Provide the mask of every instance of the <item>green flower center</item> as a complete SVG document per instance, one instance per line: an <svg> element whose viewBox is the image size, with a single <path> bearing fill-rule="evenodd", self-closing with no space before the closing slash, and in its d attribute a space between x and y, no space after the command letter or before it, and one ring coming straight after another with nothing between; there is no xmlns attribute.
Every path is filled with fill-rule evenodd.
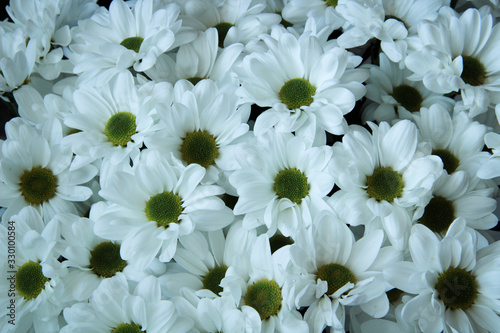
<svg viewBox="0 0 500 333"><path fill-rule="evenodd" d="M303 198L304 198L308 195L310 188L307 177L299 170L295 168L291 168L280 171L275 178L274 182L273 189L279 198L287 198L296 204L300 204Z"/></svg>
<svg viewBox="0 0 500 333"><path fill-rule="evenodd" d="M190 78L186 79L193 84L194 85L195 85L199 82L205 78L195 77Z"/></svg>
<svg viewBox="0 0 500 333"><path fill-rule="evenodd" d="M463 69L461 77L465 83L473 86L477 86L481 85L485 82L486 76L486 70L483 64L477 59L471 56L462 55L463 61Z"/></svg>
<svg viewBox="0 0 500 333"><path fill-rule="evenodd" d="M218 155L218 148L214 136L205 131L198 130L198 131L187 134L182 143L180 148L182 156L182 158L187 164L196 163L204 167L207 167L213 164Z"/></svg>
<svg viewBox="0 0 500 333"><path fill-rule="evenodd" d="M338 0L325 0L325 1L327 5L335 8L338 4Z"/></svg>
<svg viewBox="0 0 500 333"><path fill-rule="evenodd" d="M328 285L328 290L326 294L331 295L335 293L339 289L348 283L356 283L357 280L353 273L347 268L345 266L338 264L332 263L324 265L319 268L317 273L317 277L323 281L326 281Z"/></svg>
<svg viewBox="0 0 500 333"><path fill-rule="evenodd" d="M443 163L444 169L449 173L447 174L451 174L456 170L460 163L458 158L453 154L447 150L445 149L433 149L432 154L440 157Z"/></svg>
<svg viewBox="0 0 500 333"><path fill-rule="evenodd" d="M224 47L224 41L228 32L230 28L234 26L233 24L225 22L220 22L222 23L219 23L214 26L217 29L218 33L218 46L222 48Z"/></svg>
<svg viewBox="0 0 500 333"><path fill-rule="evenodd" d="M129 49L134 51L137 53L139 52L141 45L144 40L144 38L140 37L130 37L125 39L119 44Z"/></svg>
<svg viewBox="0 0 500 333"><path fill-rule="evenodd" d="M215 267L208 272L203 279L203 288L211 291L217 295L219 295L219 293L223 291L223 289L220 285L221 281L225 276L225 274L228 268L228 267L223 265L221 266Z"/></svg>
<svg viewBox="0 0 500 333"><path fill-rule="evenodd" d="M110 142L117 146L126 146L131 139L132 135L136 133L136 116L129 112L118 112L109 118L105 126L104 132Z"/></svg>
<svg viewBox="0 0 500 333"><path fill-rule="evenodd" d="M447 230L455 218L455 211L452 202L444 198L439 196L434 196L430 201L425 208L423 216L420 219L420 223L426 226L433 231L437 233L443 232Z"/></svg>
<svg viewBox="0 0 500 333"><path fill-rule="evenodd" d="M141 333L143 332L139 326L135 324L131 323L125 323L118 325L113 331L112 329L112 333Z"/></svg>
<svg viewBox="0 0 500 333"><path fill-rule="evenodd" d="M282 297L281 289L275 281L265 279L261 279L248 287L244 300L245 304L255 309L259 314L262 320L269 318L270 316L277 315L280 309L281 309Z"/></svg>
<svg viewBox="0 0 500 333"><path fill-rule="evenodd" d="M18 270L16 274L15 282L16 288L19 294L28 300L35 299L41 292L45 287L45 283L49 281L49 278L45 277L42 272L42 266L38 263L30 261L23 264Z"/></svg>
<svg viewBox="0 0 500 333"><path fill-rule="evenodd" d="M279 96L282 102L291 110L297 109L303 106L308 106L314 101L313 97L317 89L309 83L311 82L301 78L296 78L287 81L282 87L279 93Z"/></svg>
<svg viewBox="0 0 500 333"><path fill-rule="evenodd" d="M422 103L423 99L419 91L415 88L404 84L393 88L392 97L400 104L409 111L415 112L420 110Z"/></svg>
<svg viewBox="0 0 500 333"><path fill-rule="evenodd" d="M127 262L121 258L120 253L120 245L109 242L104 242L99 244L91 251L90 266L97 275L102 277L107 278L114 276L117 272L121 272L127 266Z"/></svg>
<svg viewBox="0 0 500 333"><path fill-rule="evenodd" d="M280 234L276 234L269 239L271 251L271 253L273 253L279 249L287 245L292 245L294 242L292 238L290 237L286 237Z"/></svg>
<svg viewBox="0 0 500 333"><path fill-rule="evenodd" d="M171 223L177 223L180 216L182 212L182 202L181 198L177 195L171 192L162 192L150 198L146 204L145 212L147 217L149 221L156 221L158 227L167 227Z"/></svg>
<svg viewBox="0 0 500 333"><path fill-rule="evenodd" d="M25 171L20 178L21 183L20 188L22 194L26 201L32 204L39 204L50 199L55 196L57 184L57 179L49 169L38 167L36 167L29 171Z"/></svg>
<svg viewBox="0 0 500 333"><path fill-rule="evenodd" d="M438 281L436 285L436 288L442 301L448 308L465 310L472 305L477 295L477 286L474 275L460 268L450 268L438 277Z"/></svg>
<svg viewBox="0 0 500 333"><path fill-rule="evenodd" d="M379 201L385 200L391 202L402 194L403 189L404 185L402 176L398 173L393 170L389 167L382 167L375 169L372 175L367 177L367 188L366 190L370 197L374 198Z"/></svg>

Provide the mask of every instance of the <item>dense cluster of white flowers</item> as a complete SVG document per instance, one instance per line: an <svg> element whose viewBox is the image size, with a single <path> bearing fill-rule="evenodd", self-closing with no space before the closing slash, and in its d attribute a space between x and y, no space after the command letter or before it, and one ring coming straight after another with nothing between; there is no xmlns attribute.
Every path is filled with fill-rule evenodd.
<svg viewBox="0 0 500 333"><path fill-rule="evenodd" d="M500 244L484 231L497 226L496 210L500 173L500 5L499 1L401 0L112 0L108 9L91 0L11 0L6 10L10 18L0 23L0 96L16 115L5 125L6 139L0 142L0 204L3 208L0 227L0 332L228 333L351 332L361 333L412 332L437 333L498 332L500 325Z"/></svg>

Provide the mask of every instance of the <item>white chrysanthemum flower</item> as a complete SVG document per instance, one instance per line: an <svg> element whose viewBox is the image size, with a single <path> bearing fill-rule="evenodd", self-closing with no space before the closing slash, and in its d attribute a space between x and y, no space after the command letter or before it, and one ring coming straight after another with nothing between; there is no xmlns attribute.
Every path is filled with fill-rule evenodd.
<svg viewBox="0 0 500 333"><path fill-rule="evenodd" d="M3 95L10 92L26 83L33 71L36 59L36 41L30 40L27 44L22 30L18 28L11 31L6 27L0 25L0 95L2 95L2 99L7 99Z"/></svg>
<svg viewBox="0 0 500 333"><path fill-rule="evenodd" d="M65 144L70 145L80 164L90 163L98 159L105 157L110 160L112 164L117 164L129 158L136 159L146 137L151 133L154 122L151 105L145 102L147 97L140 93L140 88L136 87L133 76L128 72L122 72L107 85L100 88L95 88L89 85L83 85L73 93L74 111L64 116L64 123L69 127L78 131L64 138ZM165 95L164 100L169 101L171 93L171 86L167 83L162 83Z"/></svg>
<svg viewBox="0 0 500 333"><path fill-rule="evenodd" d="M167 81L174 84L181 79L186 79L194 85L203 79L210 79L218 83L219 86L236 81L235 75L232 71L232 66L237 60L243 49L243 45L239 43L232 44L219 50L217 32L215 28L210 28L203 32L198 32L197 38L190 43L180 46L178 50L175 54L175 59L173 54L164 54L158 58L157 64L145 73L152 79L158 81ZM238 85L239 82L233 84Z"/></svg>
<svg viewBox="0 0 500 333"><path fill-rule="evenodd" d="M41 213L46 223L58 212L70 212L78 215L79 203L88 199L92 194L92 190L84 184L92 180L97 173L97 168L92 165L87 165L77 169L72 169L71 165L73 158L70 148L62 145L62 129L60 123L55 119L46 122L40 131L20 120L20 118L15 118L7 124L7 134L9 138L2 144L0 181L0 205L7 208L2 217L3 222L7 220L26 206L33 206Z"/></svg>
<svg viewBox="0 0 500 333"><path fill-rule="evenodd" d="M357 0L339 0L336 10L350 25L337 40L341 47L350 48L363 45L371 38L375 38L381 41L380 45L383 52L394 62L398 63L404 59L407 53L408 43L407 39L408 35L416 29L420 23L428 20L432 21L436 19L438 15L438 10L444 5L445 1L423 0L402 0L394 1L372 0L365 1Z"/></svg>
<svg viewBox="0 0 500 333"><path fill-rule="evenodd" d="M230 91L220 90L212 80L203 80L194 86L186 80L181 80L175 84L173 92L174 100L172 105L162 104L158 105L157 110L162 121L151 136L145 140L145 144L149 148L158 150L166 155L172 154L185 165L198 164L207 169L207 174L204 183L212 183L217 181L219 172L237 169L232 152L236 149L236 140L248 132L249 127L246 123L250 113L250 108L248 104L238 105L238 98Z"/></svg>
<svg viewBox="0 0 500 333"><path fill-rule="evenodd" d="M345 222L352 225L363 225L372 228L372 222L381 223L391 243L399 250L405 249L411 226L410 214L418 207L424 206L429 200L434 183L442 173L443 163L438 156L430 155L430 150L428 146L419 144L417 127L411 122L407 120L403 120L390 127L386 122L382 122L379 126L369 123L374 134L370 134L365 128L353 125L342 141L334 144L331 173L340 189L330 198L329 202Z"/></svg>
<svg viewBox="0 0 500 333"><path fill-rule="evenodd" d="M370 70L370 76L366 82L366 98L374 103L367 104L363 112L362 117L364 122L376 120L378 122L385 121L389 122L397 118L402 117L402 113L419 111L423 107L428 108L435 104L439 104L446 108L451 110L456 102L453 99L446 97L441 94L434 93L426 88L420 81L412 81L407 78L412 74L408 69L400 69L398 64L391 62L384 53L379 54L380 65L365 65L364 67Z"/></svg>
<svg viewBox="0 0 500 333"><path fill-rule="evenodd" d="M405 261L397 263L384 270L384 276L388 282L397 288L416 296L406 301L401 314L403 319L408 322L417 322L421 332L495 332L500 326L500 310L498 286L498 276L500 272L498 265L500 254L498 242L488 246L486 240L477 236L473 230L465 227L465 221L459 219L453 223L444 239L440 241L433 232L421 225L415 225L412 230L409 245L412 262Z"/></svg>
<svg viewBox="0 0 500 333"><path fill-rule="evenodd" d="M183 25L191 27L198 31L204 31L212 27L216 28L218 32L218 47L226 47L232 44L239 43L246 44L252 40L257 39L259 35L268 33L271 26L280 23L282 17L275 13L264 13L265 5L262 1L244 0L227 0L223 1L211 0L207 1L197 0L189 0L184 2L182 19Z"/></svg>
<svg viewBox="0 0 500 333"><path fill-rule="evenodd" d="M336 10L338 0L287 0L285 3L281 13L284 20L294 25L304 25L309 18L313 18L318 21L324 21L325 24L328 25L331 31L340 28L345 22L344 17L343 19Z"/></svg>
<svg viewBox="0 0 500 333"><path fill-rule="evenodd" d="M131 171L116 171L99 193L105 199L113 203L101 211L100 216L94 216L96 235L105 239L121 241L120 255L125 260L137 265L139 270L144 270L159 253L159 260L166 263L172 259L176 251L178 238L190 234L195 230L214 231L229 225L234 219L232 212L217 195L225 193L221 187L213 185L199 185L205 174L205 169L195 163L184 168L171 166L158 151L146 150Z"/></svg>
<svg viewBox="0 0 500 333"><path fill-rule="evenodd" d="M8 264L2 261L2 268L0 287L4 295L0 304L2 304L0 326L4 332L27 332L33 330L39 332L59 332L59 326L58 317L63 307L61 300L65 293L61 279L66 275L66 270L57 259L59 255L53 250L55 245L58 232L57 228L45 226L39 213L33 207L26 207L13 217L0 226L2 234L2 244L8 244L3 242L3 238L7 239L7 233L14 236L14 241L9 241L9 245L14 247L14 259L9 258ZM13 302L15 309L14 318L8 316L9 311L8 306ZM6 322L10 319L14 319L15 326Z"/></svg>
<svg viewBox="0 0 500 333"><path fill-rule="evenodd" d="M228 267L237 264L241 265L251 251L256 235L242 228L241 223L233 223L226 237L221 229L220 230L204 233L196 231L179 239L179 244L173 258L176 263L187 271L186 273L166 274L160 277L160 282L164 284L171 295L183 295L183 290L186 288L195 295L200 298L216 298L222 290L220 283L225 276Z"/></svg>
<svg viewBox="0 0 500 333"><path fill-rule="evenodd" d="M477 172L477 176L482 179L492 179L500 176L500 134L493 131L491 131L485 134L484 139L486 146L491 150L492 154L489 159L482 165L478 168ZM500 125L500 104L497 104L495 111L497 120Z"/></svg>
<svg viewBox="0 0 500 333"><path fill-rule="evenodd" d="M120 257L120 244L103 239L94 234L94 223L92 219L85 218L70 214L58 214L51 220L50 224L56 224L62 238L58 240L57 250L66 260L62 263L64 267L69 267L68 275L63 280L66 292L63 301L83 301L87 300L104 279L109 278L117 274L124 274L126 278L131 280L143 272L137 272L137 269L131 266L124 260ZM95 214L96 207L92 213ZM143 273L143 277L148 276Z"/></svg>
<svg viewBox="0 0 500 333"><path fill-rule="evenodd" d="M250 266L238 265L230 266L226 272L226 277L220 282L223 288L222 297L232 297L236 306L241 310L240 323L236 322L234 324L240 327L243 322L246 328L245 332L255 333L260 332L294 332L301 333L309 332L308 326L298 311L294 309L290 309L286 306L287 302L282 292L283 281L281 275L277 273L275 259L272 255L268 236L264 234L256 238L250 256Z"/></svg>
<svg viewBox="0 0 500 333"><path fill-rule="evenodd" d="M475 9L469 9L460 15L451 9L444 7L440 12L439 20L435 23L428 22L420 26L418 31L419 45L417 50L410 52L405 61L407 67L415 73L410 79L421 80L427 88L438 93L461 92L462 100L458 103L457 108L467 110L472 117L485 112L490 105L500 103L500 98L497 93L500 86L499 76L500 72L499 62L497 60L497 51L500 46L500 24L494 25L492 16Z"/></svg>
<svg viewBox="0 0 500 333"><path fill-rule="evenodd" d="M433 197L426 206L418 210L412 218L419 221L433 231L439 234L444 235L454 220L458 218L464 218L468 226L475 229L484 230L491 229L497 225L498 219L494 214L498 202L493 197L493 188L476 188L474 182L462 171L457 171L450 176L444 173L436 182L432 193Z"/></svg>
<svg viewBox="0 0 500 333"><path fill-rule="evenodd" d="M273 127L282 132L294 132L311 140L317 136L324 137L324 131L336 134L343 134L348 126L343 116L352 110L357 100L364 95L365 89L362 83L368 76L368 71L353 68L360 64L361 58L353 55L345 50L329 44L322 46L318 38L307 33L298 38L288 32L284 32L274 38L269 36L263 36L269 52L254 52L246 56L240 65L234 68L242 82L241 94L247 101L263 107L273 107L257 117L255 131L258 136Z"/></svg>
<svg viewBox="0 0 500 333"><path fill-rule="evenodd" d="M294 236L297 230L309 226L317 213L329 208L324 199L334 186L333 179L328 173L326 169L331 157L331 150L328 146L312 147L301 138L289 133L283 133L273 132L265 141L261 141L250 147L249 152L243 151L242 154L247 156L240 158L241 169L236 170L229 178L230 183L237 190L239 198L233 210L236 215L245 214L243 218L243 224L246 228L250 229L265 225L269 236L274 235L278 229L285 236Z"/></svg>
<svg viewBox="0 0 500 333"><path fill-rule="evenodd" d="M70 46L72 53L69 58L75 65L74 72L80 74L80 80L95 79L97 84L102 85L108 82L113 76L122 71L126 71L131 66L138 72L142 72L152 67L159 55L178 45L188 42L195 37L182 34L182 40L176 40L175 34L179 32L181 27L181 21L177 19L181 8L173 2L164 8L153 11L153 0L140 0L136 2L132 10L123 0L113 0L109 7L109 11L97 11L89 20L81 20L74 33L74 42Z"/></svg>
<svg viewBox="0 0 500 333"><path fill-rule="evenodd" d="M371 268L377 259L385 234L380 230L371 232L356 242L354 236L348 227L335 218L334 214L327 214L323 213L316 219L311 227L303 233L298 234L295 243L290 246L291 261L293 268L287 276L283 290L289 303L286 305L290 308L308 307L304 316L307 321L312 332L321 333L327 325L337 332L345 331L345 307L360 305L362 309L378 317L384 317L389 308L389 302L385 295L386 287L380 273L372 272Z"/></svg>
<svg viewBox="0 0 500 333"><path fill-rule="evenodd" d="M190 331L193 325L191 320L179 314L174 304L170 301L161 299L161 290L158 280L153 276L144 277L137 285L133 293L129 292L129 286L124 275L120 274L103 281L93 294L90 303L76 303L72 307L64 309L64 318L68 324L61 329L60 333L82 333L91 331L97 333L119 332L138 333L145 332L152 333L175 332L183 333Z"/></svg>

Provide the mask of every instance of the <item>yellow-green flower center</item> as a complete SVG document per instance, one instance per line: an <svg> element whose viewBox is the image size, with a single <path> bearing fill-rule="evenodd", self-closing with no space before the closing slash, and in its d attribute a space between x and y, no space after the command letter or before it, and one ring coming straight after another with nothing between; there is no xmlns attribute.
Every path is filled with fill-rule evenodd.
<svg viewBox="0 0 500 333"><path fill-rule="evenodd" d="M459 164L460 163L458 158L453 154L446 149L434 149L432 152L433 155L439 156L443 163L443 164L444 169L449 173L447 174L452 174L458 168Z"/></svg>
<svg viewBox="0 0 500 333"><path fill-rule="evenodd" d="M471 273L460 268L450 268L438 277L438 281L435 287L439 294L439 297L447 307L455 310L460 309L464 310L469 308L474 302L478 294L477 289L476 279Z"/></svg>
<svg viewBox="0 0 500 333"><path fill-rule="evenodd" d="M219 266L215 267L208 272L203 279L203 288L211 291L217 295L219 295L219 293L223 291L223 289L220 285L221 281L225 276L225 274L228 268L227 266L221 265L223 266Z"/></svg>
<svg viewBox="0 0 500 333"><path fill-rule="evenodd" d="M287 245L290 245L294 243L293 239L291 237L287 237L280 234L275 234L269 239L271 251L271 253L273 253L277 250Z"/></svg>
<svg viewBox="0 0 500 333"><path fill-rule="evenodd" d="M423 99L419 91L415 88L404 84L393 88L393 92L392 95L395 100L405 108L409 111L415 112L420 110L422 103Z"/></svg>
<svg viewBox="0 0 500 333"><path fill-rule="evenodd" d="M143 332L139 326L133 323L125 323L118 325L116 328L111 331L113 333L141 333Z"/></svg>
<svg viewBox="0 0 500 333"><path fill-rule="evenodd" d="M281 289L275 281L264 279L262 279L249 286L246 294L244 298L244 304L253 308L258 312L262 320L266 319L274 315L277 315L280 309L281 309L282 297Z"/></svg>
<svg viewBox="0 0 500 333"><path fill-rule="evenodd" d="M34 205L39 204L50 199L55 195L57 184L57 179L48 168L35 167L29 171L25 171L20 178L20 187L21 193L27 202Z"/></svg>
<svg viewBox="0 0 500 333"><path fill-rule="evenodd" d="M310 82L304 79L300 78L296 78L287 81L282 87L279 93L279 96L282 102L291 110L297 109L304 106L308 106L314 101L313 97L316 91L316 87L312 86Z"/></svg>
<svg viewBox="0 0 500 333"><path fill-rule="evenodd" d="M310 188L307 177L299 170L295 168L291 168L280 171L275 178L274 182L273 189L279 198L287 198L295 203L300 204L303 198L304 198L308 195Z"/></svg>
<svg viewBox="0 0 500 333"><path fill-rule="evenodd" d="M121 258L120 253L120 245L109 242L103 242L99 244L91 251L90 266L95 273L99 276L106 278L114 276L117 272L121 272L127 266L127 262Z"/></svg>
<svg viewBox="0 0 500 333"><path fill-rule="evenodd" d="M338 0L325 0L325 1L327 5L335 8L338 4Z"/></svg>
<svg viewBox="0 0 500 333"><path fill-rule="evenodd" d="M463 68L461 76L464 82L473 86L477 86L481 85L485 82L486 76L486 70L483 64L477 59L471 56L462 55L463 61Z"/></svg>
<svg viewBox="0 0 500 333"><path fill-rule="evenodd" d="M198 131L187 134L180 147L182 158L187 164L196 163L204 167L207 167L213 164L219 153L216 141L214 136L205 131L198 130Z"/></svg>
<svg viewBox="0 0 500 333"><path fill-rule="evenodd" d="M233 24L225 22L222 22L215 25L214 28L216 28L218 33L218 46L222 48L224 47L224 41L228 32L230 28L234 26Z"/></svg>
<svg viewBox="0 0 500 333"><path fill-rule="evenodd" d="M357 280L355 276L349 269L342 265L334 263L322 265L319 269L318 267L317 277L323 281L326 281L328 285L327 295L331 295L335 293L339 289L348 283L356 283Z"/></svg>
<svg viewBox="0 0 500 333"><path fill-rule="evenodd" d="M131 141L131 137L136 133L136 116L129 112L118 112L109 118L105 126L104 132L110 142L117 146L126 146L129 141Z"/></svg>
<svg viewBox="0 0 500 333"><path fill-rule="evenodd" d="M137 53L139 52L141 45L144 40L144 38L140 37L130 37L125 39L119 44L129 49L134 51Z"/></svg>
<svg viewBox="0 0 500 333"><path fill-rule="evenodd" d="M42 266L38 263L30 261L22 265L18 270L16 274L15 282L16 288L19 294L28 300L35 299L41 292L45 287L45 283L50 279L44 276L42 270Z"/></svg>
<svg viewBox="0 0 500 333"><path fill-rule="evenodd" d="M445 198L438 196L434 196L430 201L425 208L423 216L420 219L420 223L426 226L433 231L437 233L443 232L447 231L449 227L455 218L455 210L452 202Z"/></svg>
<svg viewBox="0 0 500 333"><path fill-rule="evenodd" d="M159 227L167 227L171 223L178 223L178 219L182 212L182 202L181 198L177 195L171 192L162 192L150 198L146 204L145 212L147 217L149 221L155 221Z"/></svg>
<svg viewBox="0 0 500 333"><path fill-rule="evenodd" d="M402 194L404 185L402 176L398 173L393 170L389 167L380 167L375 169L372 175L367 177L366 184L367 182L367 188L366 190L370 197L374 198L379 201L385 200L391 202Z"/></svg>

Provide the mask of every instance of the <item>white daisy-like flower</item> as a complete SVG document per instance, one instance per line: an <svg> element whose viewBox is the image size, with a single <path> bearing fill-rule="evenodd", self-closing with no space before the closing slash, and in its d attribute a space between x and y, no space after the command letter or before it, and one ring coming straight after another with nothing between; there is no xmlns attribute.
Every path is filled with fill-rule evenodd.
<svg viewBox="0 0 500 333"><path fill-rule="evenodd" d="M4 94L10 92L26 83L33 71L36 59L36 45L35 41L31 40L27 43L23 32L20 28L10 30L11 26L0 25L0 94L4 100L8 99Z"/></svg>
<svg viewBox="0 0 500 333"><path fill-rule="evenodd" d="M146 103L146 98L135 85L133 76L128 72L123 72L118 75L107 85L100 88L96 88L89 85L83 85L73 93L74 108L73 112L64 115L64 123L69 127L78 131L64 138L65 144L70 145L73 151L77 156L78 163L83 164L90 163L105 156L113 164L117 164L129 158L133 160L137 157L146 137L151 133L154 124L154 120L151 114L152 109L150 104ZM162 83L164 91L164 100L168 102L171 92L171 86L167 83Z"/></svg>
<svg viewBox="0 0 500 333"><path fill-rule="evenodd" d="M158 280L153 276L144 277L137 285L133 293L129 292L129 286L124 275L120 274L103 281L93 294L90 303L77 303L69 308L64 309L64 318L68 324L61 329L60 333L82 333L91 331L96 333L121 332L139 333L144 332L152 333L175 332L183 333L188 332L193 326L193 322L185 316L180 315L171 301L161 299L161 290Z"/></svg>
<svg viewBox="0 0 500 333"><path fill-rule="evenodd" d="M2 268L0 287L5 296L0 303L2 305L0 326L4 332L27 332L33 330L40 332L59 332L59 326L58 317L63 307L61 300L65 293L62 280L66 274L66 270L57 259L59 255L54 251L58 230L49 226L45 226L40 214L33 207L26 207L17 214L0 226L0 231L5 234L5 241L9 237L9 246L15 249L13 258L6 263L2 261ZM8 316L9 304L14 304L14 318ZM15 325L7 323L8 319L13 319Z"/></svg>
<svg viewBox="0 0 500 333"><path fill-rule="evenodd" d="M468 226L475 229L484 230L491 229L497 225L498 219L494 212L497 206L497 202L493 195L494 188L478 188L463 171L458 171L451 175L444 173L436 182L432 193L433 197L426 206L418 209L413 218L426 226L433 231L439 234L444 235L454 220L458 218L464 218Z"/></svg>
<svg viewBox="0 0 500 333"><path fill-rule="evenodd" d="M373 135L362 127L353 125L340 142L334 143L331 173L340 189L328 200L343 220L352 225L364 225L368 227L373 227L372 223L381 224L392 244L399 250L405 249L410 232L411 224L410 217L417 207L422 207L429 201L434 183L442 173L443 164L439 156L431 155L428 145L419 144L417 127L408 120L403 120L390 127L386 122L382 122L379 127L369 122Z"/></svg>
<svg viewBox="0 0 500 333"><path fill-rule="evenodd" d="M327 172L327 166L332 155L332 150L328 146L313 147L304 140L289 133L272 132L266 141L260 141L250 148L249 152L243 151L242 154L247 156L240 158L241 168L232 173L229 179L231 184L237 191L239 197L234 209L235 215L245 214L243 218L243 224L246 228L250 229L265 225L269 236L274 235L278 229L284 236L294 236L297 230L309 226L317 213L329 208L324 199L334 186L333 179Z"/></svg>
<svg viewBox="0 0 500 333"><path fill-rule="evenodd" d="M444 7L440 12L439 20L433 23L429 22L421 25L418 30L419 44L414 51L410 52L405 61L406 66L415 73L410 79L421 80L428 89L439 93L460 92L462 99L458 104L456 108L468 110L472 117L485 112L490 105L500 103L500 99L497 92L500 86L499 74L500 68L497 59L497 51L500 46L500 24L494 25L492 16L476 9L469 9L460 15L450 8Z"/></svg>
<svg viewBox="0 0 500 333"><path fill-rule="evenodd" d="M228 267L237 263L241 265L241 261L245 259L250 251L256 237L255 232L249 232L241 227L241 223L233 223L228 232L227 236L220 230L204 233L196 231L179 239L179 244L173 258L176 263L187 271L186 273L177 273L174 278L174 274L166 274L160 277L160 282L164 283L170 295L183 295L185 287L199 298L216 298L222 290L220 283L225 276Z"/></svg>
<svg viewBox="0 0 500 333"><path fill-rule="evenodd" d="M484 135L484 141L487 147L491 150L492 154L488 160L482 165L478 168L477 172L477 176L482 179L493 179L500 176L500 134L495 131L490 131ZM500 104L497 104L495 111L498 124L500 124Z"/></svg>
<svg viewBox="0 0 500 333"><path fill-rule="evenodd" d="M153 0L138 0L132 9L122 0L113 0L109 7L109 11L102 10L97 12L89 19L80 21L74 32L74 42L70 46L72 53L69 58L75 65L74 72L80 75L81 82L92 78L100 85L107 83L113 76L122 71L126 71L131 66L138 72L142 72L152 67L159 55L178 45L188 42L195 37L191 34L180 34L181 40L176 40L176 34L180 31L181 21L177 19L181 9L176 3L171 3L163 8L153 11Z"/></svg>
<svg viewBox="0 0 500 333"><path fill-rule="evenodd" d="M174 84L181 79L186 79L194 85L203 79L211 79L221 85L237 80L232 70L232 66L237 60L243 49L243 45L239 43L231 44L223 49L219 49L218 44L218 37L216 28L210 28L205 31L199 32L196 39L190 43L181 45L175 55L175 59L173 54L164 54L158 58L157 64L145 73L152 79L158 81L167 81Z"/></svg>
<svg viewBox="0 0 500 333"><path fill-rule="evenodd" d="M306 32L298 38L290 33L284 32L277 36L262 36L269 50L265 52L254 52L244 58L241 65L234 67L242 82L240 93L246 101L265 107L273 107L258 116L254 130L258 136L274 127L281 132L293 132L312 140L317 136L324 137L324 131L336 134L343 134L348 126L343 116L352 110L356 101L364 95L365 89L362 83L368 76L368 71L353 68L361 63L361 58L354 55L341 48L328 44L323 47L318 38Z"/></svg>
<svg viewBox="0 0 500 333"><path fill-rule="evenodd" d="M2 217L2 221L7 221L11 216L17 213L25 206L33 206L41 213L46 223L58 212L70 212L78 215L79 203L88 199L92 194L92 190L85 185L97 175L97 168L92 165L87 165L77 169L72 169L71 165L73 158L70 148L62 145L62 131L61 124L55 119L46 122L40 131L18 119L7 124L7 133L9 137L2 145L0 164L1 169L0 176L0 205L7 208Z"/></svg>
<svg viewBox="0 0 500 333"><path fill-rule="evenodd" d="M433 92L424 87L423 82L408 80L412 72L407 69L400 69L397 63L391 62L382 52L379 56L379 66L370 64L362 66L370 70L370 76L366 82L366 98L374 103L365 103L362 118L364 122L376 120L377 122L386 121L390 122L408 112L417 112L423 107L428 108L435 104L439 104L446 108L451 110L456 102L452 99Z"/></svg>
<svg viewBox="0 0 500 333"><path fill-rule="evenodd" d="M381 48L391 61L398 63L404 59L407 53L408 43L407 38L410 32L414 32L420 23L428 20L432 21L436 19L438 15L438 10L444 5L446 1L423 0L403 0L393 1L371 0L366 1L356 0L352 1L348 0L339 0L335 10L350 24L348 28L344 28L344 32L337 40L340 46L348 48L364 45L369 39L374 38L379 39Z"/></svg>
<svg viewBox="0 0 500 333"><path fill-rule="evenodd" d="M250 108L248 104L238 105L238 98L229 91L219 89L213 80L203 80L194 86L186 80L181 80L175 84L173 92L174 100L172 105L162 104L157 106L158 115L163 120L152 135L144 141L148 148L159 150L164 154L168 155L172 154L185 165L197 164L207 169L207 174L204 183L212 183L217 181L220 170L234 170L237 166L233 159L233 151L237 148L235 144L237 139L247 133L249 127L246 123L250 114Z"/></svg>
<svg viewBox="0 0 500 333"><path fill-rule="evenodd" d="M275 270L276 268L275 259L272 255L268 236L264 234L256 238L250 256L250 265L246 267L236 265L228 267L225 278L220 282L223 288L222 297L232 297L236 305L241 311L240 319L246 326L245 332L264 332L268 333L275 332L309 332L308 326L298 311L294 309L290 309L286 306L287 302L282 292L283 281Z"/></svg>
<svg viewBox="0 0 500 333"><path fill-rule="evenodd" d="M212 27L216 28L218 33L218 46L222 48L237 43L247 44L249 42L256 39L259 35L268 33L271 26L280 23L281 19L281 15L274 13L269 13L263 12L266 6L262 1L246 0L226 0L222 1L212 0L207 1L197 0L189 0L184 2L182 19L183 25L191 27L198 31L204 31Z"/></svg>
<svg viewBox="0 0 500 333"><path fill-rule="evenodd" d="M124 260L120 257L120 244L97 237L94 233L94 223L92 219L85 218L70 214L57 214L50 222L50 224L57 224L57 228L60 232L61 239L58 239L57 250L66 260L62 263L64 267L69 267L68 274L63 280L66 291L64 301L83 301L87 300L104 279L109 278L117 274L124 274L127 279L140 275L136 268L132 267ZM92 213L95 214L96 207Z"/></svg>
<svg viewBox="0 0 500 333"><path fill-rule="evenodd" d="M345 19L335 10L338 3L338 0L289 0L285 2L285 3L281 13L284 20L294 25L304 25L309 18L313 18L318 21L324 21L325 24L329 26L331 31L340 28L345 23Z"/></svg>
<svg viewBox="0 0 500 333"><path fill-rule="evenodd" d="M102 215L94 217L95 224L94 231L97 236L110 240L121 241L120 255L125 260L137 265L138 270L144 270L159 253L159 261L169 262L175 254L179 237L190 234L195 230L214 231L230 225L234 218L232 212L217 195L223 194L225 190L215 185L199 185L205 174L205 169L197 164L192 164L184 168L174 167L157 151L145 150L133 170L115 172L98 194L113 204L102 210Z"/></svg>
<svg viewBox="0 0 500 333"><path fill-rule="evenodd" d="M328 326L332 328L334 332L340 332L346 329L345 324L345 307L360 305L362 309L379 317L384 317L389 308L389 302L385 295L386 285L380 274L372 271L371 267L377 260L385 234L380 230L371 232L356 242L354 236L347 226L335 218L334 214L321 213L308 230L297 235L296 242L289 247L293 268L287 276L283 290L289 303L286 305L290 308L308 307L304 316L309 325L311 332L320 333ZM383 254L389 257L389 252Z"/></svg>
<svg viewBox="0 0 500 333"><path fill-rule="evenodd" d="M406 261L397 263L384 270L384 276L388 282L399 289L416 296L406 301L401 314L403 319L408 322L417 322L421 332L495 332L500 325L500 309L497 277L500 273L498 266L500 255L498 242L487 246L487 240L478 237L472 229L465 227L465 221L458 219L450 227L445 238L440 241L433 232L421 225L415 225L412 230L409 245L412 262Z"/></svg>

